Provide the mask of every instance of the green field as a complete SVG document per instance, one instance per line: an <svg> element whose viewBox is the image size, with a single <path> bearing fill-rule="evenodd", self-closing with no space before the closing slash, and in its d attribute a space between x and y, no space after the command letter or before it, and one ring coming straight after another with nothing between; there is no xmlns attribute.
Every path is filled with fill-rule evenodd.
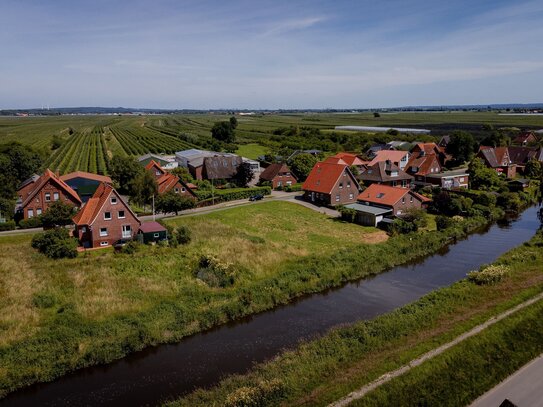
<svg viewBox="0 0 543 407"><path fill-rule="evenodd" d="M147 153L171 153L187 148L198 147L205 148L211 140L210 130L215 122L229 119L228 115L206 114L177 114L175 115L123 116L106 115L96 116L14 117L0 117L0 144L15 141L31 145L47 156L46 166L64 173L75 170L82 170L107 174L108 163L113 155L128 155L135 156ZM342 149L357 150L376 139L385 140L387 136L356 132L334 131L335 125L395 126L429 128L436 137L457 130L466 130L481 138L491 130L485 130L485 124L496 127L516 127L524 129L543 129L543 116L507 116L492 112L441 112L437 113L382 113L378 119L371 113L338 114L324 113L292 114L263 114L239 117L236 132L236 142L239 146L239 153L249 158L255 158L259 155L283 149L314 148L335 152ZM294 128L299 135L291 136L281 134L281 130ZM302 133L308 129L317 130L321 133L310 137ZM52 150L53 140L62 142L59 148Z"/></svg>

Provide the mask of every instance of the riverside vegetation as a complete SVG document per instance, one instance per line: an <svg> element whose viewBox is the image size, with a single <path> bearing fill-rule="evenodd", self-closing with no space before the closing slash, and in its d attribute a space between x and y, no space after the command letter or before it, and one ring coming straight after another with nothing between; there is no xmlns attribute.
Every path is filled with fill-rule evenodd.
<svg viewBox="0 0 543 407"><path fill-rule="evenodd" d="M406 364L417 357L449 341L488 319L534 296L543 291L543 232L539 231L531 240L503 255L493 265L481 267L483 274L499 274L501 278L472 281L467 278L447 287L439 289L406 306L372 320L360 322L348 327L335 329L323 337L303 344L276 357L272 361L258 365L248 374L228 377L217 386L208 390L199 390L167 405L171 407L202 405L229 406L326 405L337 400L386 373ZM371 392L352 404L363 406L394 405L441 405L462 406L466 405L543 351L541 332L543 328L543 305L540 301L502 321L442 354Z"/></svg>
<svg viewBox="0 0 543 407"><path fill-rule="evenodd" d="M30 248L30 235L0 237L0 306L3 311L0 319L0 395L32 383L50 380L72 370L93 364L106 363L149 345L177 341L182 337L243 316L275 307L305 293L318 292L354 279L375 274L414 258L430 254L455 239L461 238L488 223L488 219L478 216L457 222L447 230L418 232L417 237L402 235L389 238L381 231L335 220L293 203L274 201L199 216L171 219L168 224L175 227L184 226L192 231L191 242L178 248L141 246L134 254L114 254L109 250L89 252L74 259L50 260Z"/></svg>

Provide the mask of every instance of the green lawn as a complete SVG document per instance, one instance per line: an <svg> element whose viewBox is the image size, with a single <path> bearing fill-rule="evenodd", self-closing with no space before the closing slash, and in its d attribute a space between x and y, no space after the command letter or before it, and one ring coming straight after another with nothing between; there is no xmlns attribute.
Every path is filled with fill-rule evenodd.
<svg viewBox="0 0 543 407"><path fill-rule="evenodd" d="M251 159L256 160L259 156L267 154L269 152L269 148L255 143L240 145L236 153L241 156Z"/></svg>

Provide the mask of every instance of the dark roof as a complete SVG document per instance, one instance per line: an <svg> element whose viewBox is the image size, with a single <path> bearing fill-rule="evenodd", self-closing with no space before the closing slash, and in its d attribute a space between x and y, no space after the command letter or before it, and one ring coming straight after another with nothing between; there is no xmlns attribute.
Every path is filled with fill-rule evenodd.
<svg viewBox="0 0 543 407"><path fill-rule="evenodd" d="M375 163L374 165L368 165L363 168L357 178L364 181L385 182L397 180L412 180L414 177L408 174L402 170L395 164L389 161L383 161ZM397 173L397 176L392 176L393 171Z"/></svg>
<svg viewBox="0 0 543 407"><path fill-rule="evenodd" d="M74 171L76 172L69 173L61 176L60 179L64 181L68 181L76 178L80 178L101 182L112 183L112 181L110 177L103 175L96 174L82 171Z"/></svg>
<svg viewBox="0 0 543 407"><path fill-rule="evenodd" d="M207 179L228 179L233 178L242 162L242 158L234 155L230 156L222 155L216 155L218 156L208 157L204 158L203 162L204 170Z"/></svg>
<svg viewBox="0 0 543 407"><path fill-rule="evenodd" d="M291 176L296 179L296 178L290 171L290 170L286 164L276 163L269 165L260 175L260 179L266 180L267 181L271 181L280 173L291 173Z"/></svg>
<svg viewBox="0 0 543 407"><path fill-rule="evenodd" d="M141 224L139 230L143 233L154 233L166 231L166 228L159 223L154 221L150 221L152 222L145 222Z"/></svg>
<svg viewBox="0 0 543 407"><path fill-rule="evenodd" d="M509 157L513 164L521 165L525 165L532 158L536 158L538 155L538 148L522 147L516 147L512 146L508 147Z"/></svg>

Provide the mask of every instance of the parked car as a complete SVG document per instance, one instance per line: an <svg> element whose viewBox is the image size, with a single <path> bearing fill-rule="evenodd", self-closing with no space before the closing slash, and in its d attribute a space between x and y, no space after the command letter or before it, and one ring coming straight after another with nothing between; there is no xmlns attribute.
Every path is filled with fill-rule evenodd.
<svg viewBox="0 0 543 407"><path fill-rule="evenodd" d="M261 194L257 194L252 196L248 199L251 201L255 201L262 200L264 197L265 196Z"/></svg>

